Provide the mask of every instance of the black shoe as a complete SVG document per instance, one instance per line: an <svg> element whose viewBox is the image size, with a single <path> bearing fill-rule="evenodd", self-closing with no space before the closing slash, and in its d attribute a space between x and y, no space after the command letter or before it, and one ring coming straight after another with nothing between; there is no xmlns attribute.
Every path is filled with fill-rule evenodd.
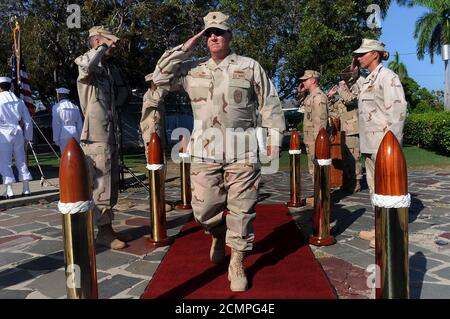
<svg viewBox="0 0 450 319"><path fill-rule="evenodd" d="M31 193L22 193L21 196L23 197L27 197L31 196Z"/></svg>

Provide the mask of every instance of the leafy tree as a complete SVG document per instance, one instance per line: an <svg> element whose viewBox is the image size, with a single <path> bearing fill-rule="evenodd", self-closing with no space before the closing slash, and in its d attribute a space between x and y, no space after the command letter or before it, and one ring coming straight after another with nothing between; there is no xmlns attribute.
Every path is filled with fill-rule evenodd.
<svg viewBox="0 0 450 319"><path fill-rule="evenodd" d="M433 63L435 54L440 55L441 53L442 45L446 44L450 44L450 4L448 0L412 0L410 6L422 6L426 7L430 10L422 15L416 22L414 34L415 39L417 39L417 57L422 60L427 52L430 56L431 63Z"/></svg>
<svg viewBox="0 0 450 319"><path fill-rule="evenodd" d="M379 0L336 0L331 2L323 0L257 0L253 1L237 0L88 0L73 0L69 2L81 6L81 29L69 29L66 24L68 0L24 0L20 1L2 1L0 8L0 65L9 65L12 40L7 23L10 15L17 15L23 30L23 53L31 79L31 85L47 106L53 100L55 87L62 84L70 86L74 95L78 72L73 60L87 50L87 30L94 25L104 24L114 30L120 38L116 61L122 65L132 87L141 90L145 89L144 76L153 70L157 61L165 50L182 42L203 28L203 18L210 10L222 10L230 15L234 34L233 49L239 54L252 57L259 61L273 79L282 98L293 97L298 83L298 77L307 69L316 69L322 72L322 84L326 87L335 84L339 79L338 75L351 61L351 52L359 46L363 37L378 37L379 30L368 28L366 21L369 15L366 11L370 4L379 4L382 11L385 15L391 1ZM197 56L206 55L206 47L198 48Z"/></svg>
<svg viewBox="0 0 450 319"><path fill-rule="evenodd" d="M219 8L230 15L234 31L234 48L237 53L251 57L260 62L267 72L269 76L273 78L281 97L286 98L294 96L298 83L298 79L306 69L316 69L322 73L322 85L326 87L338 82L338 76L345 67L351 63L351 54L361 43L361 39L365 37L378 37L379 31L368 28L366 21L369 15L366 11L370 4L379 4L384 14L388 10L385 1L358 1L338 0L334 1L316 0L257 0L253 1L237 0L221 0Z"/></svg>
<svg viewBox="0 0 450 319"><path fill-rule="evenodd" d="M47 106L54 100L55 88L61 85L66 85L72 88L72 94L76 97L76 82L78 70L74 62L75 58L88 50L88 29L95 25L104 25L112 29L121 38L114 61L123 67L131 86L143 90L145 87L144 76L153 70L157 60L167 48L183 41L194 34L195 27L201 25L201 19L215 1L192 1L188 3L182 0L161 1L153 0L85 0L71 0L70 4L78 4L81 9L81 29L67 27L66 22L69 15L66 0L43 1L39 0L27 0L1 4L0 15L0 54L1 64L8 75L9 59L11 55L12 35L8 26L8 19L13 15L17 15L22 29L22 52L30 76L32 89L36 91Z"/></svg>
<svg viewBox="0 0 450 319"><path fill-rule="evenodd" d="M388 66L391 70L395 72L400 78L401 80L408 76L408 72L406 67L401 61L400 63L399 53L397 52L396 51L394 60L389 63Z"/></svg>
<svg viewBox="0 0 450 319"><path fill-rule="evenodd" d="M441 111L443 110L443 96L442 91L434 91L430 92L425 88L421 87L415 80L410 77L406 76L401 80L404 90L406 99L408 103L408 111L412 113L421 113Z"/></svg>

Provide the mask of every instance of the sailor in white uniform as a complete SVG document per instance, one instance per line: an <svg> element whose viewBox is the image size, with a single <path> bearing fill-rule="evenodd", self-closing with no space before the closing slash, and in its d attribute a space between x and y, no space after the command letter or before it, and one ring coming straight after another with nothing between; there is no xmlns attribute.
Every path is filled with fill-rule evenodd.
<svg viewBox="0 0 450 319"><path fill-rule="evenodd" d="M14 198L12 184L16 181L12 169L12 156L14 153L15 162L18 170L19 180L23 182L23 191L22 195L30 196L29 182L32 178L27 166L25 155L25 150L24 143L27 143L33 139L33 129L31 117L27 108L23 101L16 96L13 92L9 91L11 86L11 79L7 77L0 77L0 173L6 186L6 192L2 196L8 198Z"/></svg>
<svg viewBox="0 0 450 319"><path fill-rule="evenodd" d="M53 106L52 111L52 118L53 140L60 148L61 153L63 153L66 145L70 138L75 138L79 143L83 124L81 114L78 106L73 103L68 99L69 89L65 88L56 88L58 103Z"/></svg>

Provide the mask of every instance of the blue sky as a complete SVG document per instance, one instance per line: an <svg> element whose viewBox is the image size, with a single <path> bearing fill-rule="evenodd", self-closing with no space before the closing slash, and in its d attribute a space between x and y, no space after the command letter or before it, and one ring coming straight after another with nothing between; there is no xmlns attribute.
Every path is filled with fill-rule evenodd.
<svg viewBox="0 0 450 319"><path fill-rule="evenodd" d="M430 58L427 54L423 61L419 61L416 55L416 41L413 36L415 27L415 21L429 9L422 7L416 7L412 8L404 7L399 7L394 0L386 17L381 23L383 33L380 39L386 44L386 48L390 53L390 60L384 63L387 65L393 58L397 50L400 54L400 61L406 65L409 75L414 79L422 86L430 90L444 90L444 63L441 56L435 56L433 65L430 62Z"/></svg>

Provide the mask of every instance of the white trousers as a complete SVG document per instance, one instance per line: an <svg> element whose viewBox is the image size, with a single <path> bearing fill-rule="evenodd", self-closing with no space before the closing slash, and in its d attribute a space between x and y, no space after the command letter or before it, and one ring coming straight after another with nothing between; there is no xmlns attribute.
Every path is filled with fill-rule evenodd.
<svg viewBox="0 0 450 319"><path fill-rule="evenodd" d="M59 142L59 146L61 154L61 156L64 152L65 147L70 139L72 137L70 137L66 139L60 139Z"/></svg>
<svg viewBox="0 0 450 319"><path fill-rule="evenodd" d="M65 146L66 146L68 142L72 137L76 139L79 144L80 138L80 134L76 131L76 127L74 126L63 126L59 138L59 146L61 154L61 156L64 152Z"/></svg>
<svg viewBox="0 0 450 319"><path fill-rule="evenodd" d="M9 135L1 137L0 150L0 174L2 175L4 184L11 184L16 181L13 173L12 166L12 157L14 153L15 162L18 172L19 181L32 180L32 177L28 169L25 158L24 139L22 131L18 130L16 135Z"/></svg>

